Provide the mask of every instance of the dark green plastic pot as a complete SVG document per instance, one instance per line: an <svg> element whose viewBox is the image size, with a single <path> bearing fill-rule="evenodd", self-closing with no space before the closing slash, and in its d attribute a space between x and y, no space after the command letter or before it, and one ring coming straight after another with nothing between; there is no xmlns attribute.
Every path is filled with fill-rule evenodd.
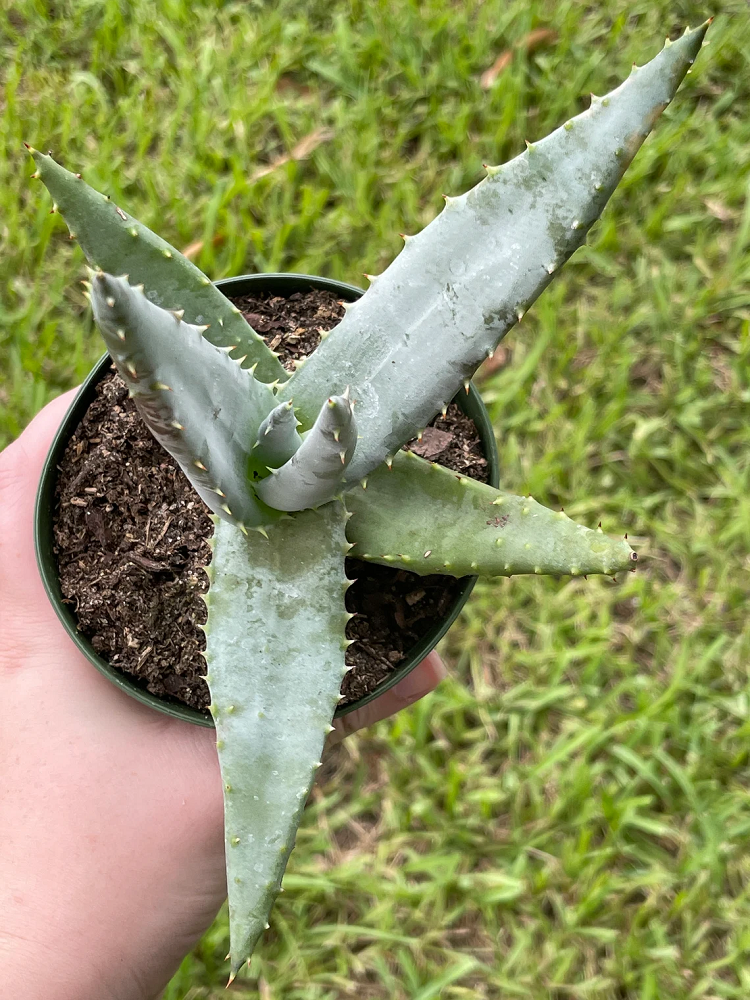
<svg viewBox="0 0 750 1000"><path fill-rule="evenodd" d="M122 690L139 701L173 717L208 727L214 726L210 712L193 709L177 701L158 697L139 686L134 679L116 669L96 653L86 637L78 631L76 620L70 606L63 601L53 549L53 516L58 467L68 442L94 398L96 385L110 369L109 355L104 355L85 380L58 430L44 465L37 495L35 513L35 542L37 559L44 586L58 616L78 648L97 669ZM298 274L256 274L221 280L215 284L230 297L268 291L287 296L297 291L307 291L313 288L332 292L338 297L352 302L363 293L358 287L329 279ZM405 660L372 692L355 703L336 709L336 716L344 715L366 704L400 681L430 652L455 620L473 588L477 577L464 577L460 591L442 621L425 635L410 651ZM489 466L492 486L498 483L498 460L495 440L489 417L479 394L472 384L468 394L462 391L454 400L477 426Z"/></svg>

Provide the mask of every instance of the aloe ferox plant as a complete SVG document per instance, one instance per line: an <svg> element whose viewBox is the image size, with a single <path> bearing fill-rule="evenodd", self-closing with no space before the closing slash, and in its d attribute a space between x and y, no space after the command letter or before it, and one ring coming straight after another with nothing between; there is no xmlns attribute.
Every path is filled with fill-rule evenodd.
<svg viewBox="0 0 750 1000"><path fill-rule="evenodd" d="M290 377L276 356L209 279L179 252L48 156L29 147L41 177L91 265L90 299L107 348L150 431L178 463L214 515L205 657L224 791L232 979L250 955L268 920L331 724L346 666L345 556L351 549L360 558L425 574L504 576L527 573L577 576L633 569L636 556L626 541L575 523L564 514L456 474L401 449L445 407L583 241L658 116L672 98L703 42L708 22L671 43L614 91L503 166L487 167L487 176L466 194L447 199L442 213L415 237L407 237L402 252Z"/></svg>

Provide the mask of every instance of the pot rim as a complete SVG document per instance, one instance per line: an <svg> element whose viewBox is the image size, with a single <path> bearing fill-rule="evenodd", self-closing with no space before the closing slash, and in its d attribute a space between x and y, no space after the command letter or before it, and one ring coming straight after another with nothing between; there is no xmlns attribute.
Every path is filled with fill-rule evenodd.
<svg viewBox="0 0 750 1000"><path fill-rule="evenodd" d="M192 708L177 700L171 701L151 693L95 652L88 639L79 631L73 610L63 601L53 549L54 496L59 462L69 439L92 401L95 387L110 367L109 355L105 353L94 366L82 384L57 431L45 460L36 496L34 515L34 538L37 563L45 590L58 617L80 652L107 678L131 697L169 716L213 729L213 720L209 712ZM216 280L215 285L227 295L237 296L260 290L293 292L312 288L330 291L352 302L364 293L361 288L338 280L297 273L260 273ZM335 719L365 706L402 680L440 641L454 622L469 597L478 577L461 578L462 586L439 625L430 630L412 647L402 663L388 674L370 693L346 706L336 707ZM476 424L489 467L491 485L497 486L499 477L497 446L488 413L477 389L472 382L467 393L460 393L453 400Z"/></svg>

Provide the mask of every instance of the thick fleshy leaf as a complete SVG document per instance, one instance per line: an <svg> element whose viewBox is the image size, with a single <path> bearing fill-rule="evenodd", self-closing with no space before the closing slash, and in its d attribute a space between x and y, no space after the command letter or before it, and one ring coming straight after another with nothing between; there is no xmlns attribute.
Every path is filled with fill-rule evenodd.
<svg viewBox="0 0 750 1000"><path fill-rule="evenodd" d="M564 512L554 512L529 497L517 497L427 462L410 452L399 452L390 470L383 466L368 478L366 488L354 487L344 497L352 516L347 526L347 536L354 545L352 556L422 574L441 573L458 577L467 575L504 576L533 573L558 576L600 573L610 574L635 567L636 555L623 538L614 539L603 533L573 522Z"/></svg>
<svg viewBox="0 0 750 1000"><path fill-rule="evenodd" d="M348 585L344 573L346 512L339 501L315 511L305 511L270 528L267 540L256 533L244 536L232 526L218 520L212 542L211 585L205 599L208 607L206 659L224 791L226 852L232 976L249 957L265 926L286 866L337 702L345 667L345 590Z"/></svg>

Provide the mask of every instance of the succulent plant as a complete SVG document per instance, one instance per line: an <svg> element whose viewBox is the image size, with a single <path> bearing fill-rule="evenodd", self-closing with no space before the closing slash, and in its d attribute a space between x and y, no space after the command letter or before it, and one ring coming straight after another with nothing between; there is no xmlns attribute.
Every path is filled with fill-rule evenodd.
<svg viewBox="0 0 750 1000"><path fill-rule="evenodd" d="M152 434L172 454L214 515L205 657L224 788L232 978L248 958L268 921L336 707L345 666L345 555L351 550L362 558L424 574L477 575L613 573L634 567L635 554L626 542L574 523L564 514L456 474L401 449L468 383L476 369L582 243L657 117L670 101L702 44L706 23L670 44L618 88L504 166L487 168L487 177L462 197L447 198L443 211L402 252L291 377L235 308L191 262L112 202L46 156L32 149L38 172L92 266L90 292L94 315L112 358Z"/></svg>

